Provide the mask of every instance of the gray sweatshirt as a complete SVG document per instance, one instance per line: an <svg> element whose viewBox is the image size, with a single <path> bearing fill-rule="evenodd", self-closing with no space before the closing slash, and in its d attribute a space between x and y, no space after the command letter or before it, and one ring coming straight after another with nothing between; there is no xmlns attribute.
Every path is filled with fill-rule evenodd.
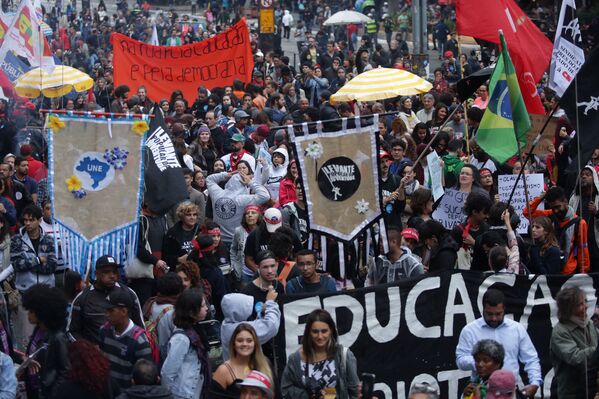
<svg viewBox="0 0 599 399"><path fill-rule="evenodd" d="M221 229L221 237L222 241L230 245L236 228L241 225L244 212L244 208L248 205L261 205L268 201L270 197L268 190L263 186L252 180L248 189L241 181L239 175L233 175L226 184L224 189L219 186L220 182L224 181L229 177L228 172L223 172L210 175L206 178L209 195L212 201L213 211L213 221L219 225Z"/></svg>
<svg viewBox="0 0 599 399"><path fill-rule="evenodd" d="M252 321L247 321L252 314L254 303L254 298L248 295L237 293L232 293L224 296L221 303L221 307L224 315L224 319L221 326L221 340L223 352L223 357L225 360L229 358L228 349L230 340L235 329L242 322L249 324L254 328L260 344L264 344L273 338L277 333L279 328L281 315L278 304L274 301L269 300L265 302L265 311L264 316Z"/></svg>

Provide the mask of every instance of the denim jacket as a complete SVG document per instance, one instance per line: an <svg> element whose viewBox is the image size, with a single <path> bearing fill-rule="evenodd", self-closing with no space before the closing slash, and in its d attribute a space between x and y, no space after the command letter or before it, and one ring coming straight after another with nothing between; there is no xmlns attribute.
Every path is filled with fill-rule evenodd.
<svg viewBox="0 0 599 399"><path fill-rule="evenodd" d="M161 371L161 381L162 385L169 389L175 399L186 399L199 398L204 384L203 377L200 370L201 366L196 350L191 344L189 339L181 329L176 329L169 341L168 346L168 353Z"/></svg>

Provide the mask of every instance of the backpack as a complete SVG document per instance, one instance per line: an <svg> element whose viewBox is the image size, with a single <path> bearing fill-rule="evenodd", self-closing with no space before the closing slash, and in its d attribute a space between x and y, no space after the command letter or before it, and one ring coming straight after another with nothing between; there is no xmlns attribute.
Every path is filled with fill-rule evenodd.
<svg viewBox="0 0 599 399"><path fill-rule="evenodd" d="M162 356L160 355L160 351L158 335L157 330L158 325L163 316L165 316L170 310L174 309L174 306L166 306L158 315L155 320L148 320L144 322L145 329L147 337L150 343L150 347L156 347L158 350L158 359L161 360ZM154 358L154 352L152 357Z"/></svg>
<svg viewBox="0 0 599 399"><path fill-rule="evenodd" d="M560 245L560 257L562 265L562 270L561 274L568 275L581 272L586 274L589 270L590 260L588 245L582 248L581 249L579 241L581 237L583 242L587 243L587 231L580 228L580 217L575 217L570 220L561 228L561 232L558 238L558 242ZM561 250L561 246L564 237L569 227L574 226L574 233L569 253L567 254ZM580 270L580 265L582 262L582 270Z"/></svg>
<svg viewBox="0 0 599 399"><path fill-rule="evenodd" d="M151 356L154 363L158 365L160 362L160 354L158 346L156 345L156 341L151 340L148 334L145 329L140 327L136 325L133 329L132 334L133 339L137 341L138 338L144 333L148 341L151 349Z"/></svg>

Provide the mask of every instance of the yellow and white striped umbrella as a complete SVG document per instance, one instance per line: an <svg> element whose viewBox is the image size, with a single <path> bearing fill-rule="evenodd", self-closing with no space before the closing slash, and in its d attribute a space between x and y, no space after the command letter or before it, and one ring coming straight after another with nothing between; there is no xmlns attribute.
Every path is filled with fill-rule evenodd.
<svg viewBox="0 0 599 399"><path fill-rule="evenodd" d="M402 70L390 68L377 68L361 73L348 82L336 93L331 96L331 101L336 103L355 100L360 101L372 101L385 99L399 96L412 95L429 92L432 88L432 84L416 75L412 73Z"/></svg>
<svg viewBox="0 0 599 399"><path fill-rule="evenodd" d="M20 76L15 83L15 92L20 96L30 98L34 98L38 97L42 94L47 97L51 98L60 97L69 93L73 90L80 92L88 90L93 87L94 81L89 75L69 66L57 65L50 71L40 68L35 68Z"/></svg>

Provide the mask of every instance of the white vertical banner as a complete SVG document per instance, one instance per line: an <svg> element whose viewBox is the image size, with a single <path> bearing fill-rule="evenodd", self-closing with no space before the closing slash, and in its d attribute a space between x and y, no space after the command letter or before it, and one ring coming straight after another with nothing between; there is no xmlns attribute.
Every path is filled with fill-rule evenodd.
<svg viewBox="0 0 599 399"><path fill-rule="evenodd" d="M584 63L585 58L582 46L581 33L578 19L576 15L576 7L575 0L563 0L554 42L554 48L550 68L549 88L555 91L558 96L562 96Z"/></svg>

